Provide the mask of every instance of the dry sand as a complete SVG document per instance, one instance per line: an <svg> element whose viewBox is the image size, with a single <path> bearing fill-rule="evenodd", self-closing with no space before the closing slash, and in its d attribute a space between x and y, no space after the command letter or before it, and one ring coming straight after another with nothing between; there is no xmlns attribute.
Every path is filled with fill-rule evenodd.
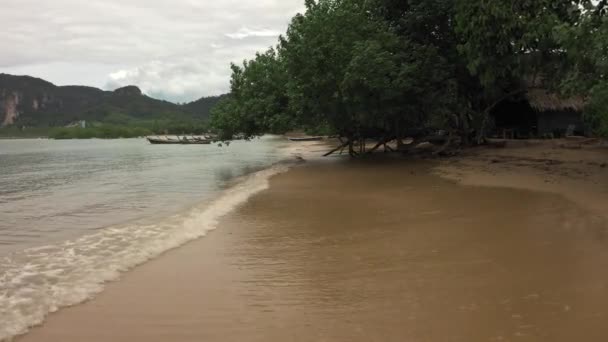
<svg viewBox="0 0 608 342"><path fill-rule="evenodd" d="M478 150L456 159L436 163L395 160L353 161L340 160L312 161L272 179L270 189L254 197L223 220L219 230L133 270L93 300L51 315L45 324L17 340L21 342L44 341L389 341L608 341L608 227L601 208L606 206L606 170L598 165L581 164L582 151L551 151L544 148L536 154L530 150ZM437 176L436 172L464 183L539 190L543 192L493 187L463 186ZM581 181L574 170L587 170Z"/></svg>
<svg viewBox="0 0 608 342"><path fill-rule="evenodd" d="M506 148L486 148L470 149L455 158L442 160L436 171L438 175L457 181L463 184L497 187L505 187L538 191L558 194L597 214L608 218L608 148L595 144L591 145L565 140L524 141L511 141Z"/></svg>

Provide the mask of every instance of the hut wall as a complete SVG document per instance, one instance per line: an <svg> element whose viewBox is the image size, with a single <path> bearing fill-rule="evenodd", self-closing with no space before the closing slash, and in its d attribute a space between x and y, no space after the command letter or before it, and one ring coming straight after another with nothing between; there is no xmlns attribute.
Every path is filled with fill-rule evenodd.
<svg viewBox="0 0 608 342"><path fill-rule="evenodd" d="M538 134L541 136L551 135L555 137L561 137L565 135L570 125L574 125L574 133L578 135L584 135L585 131L581 114L580 112L572 111L546 111L538 113Z"/></svg>

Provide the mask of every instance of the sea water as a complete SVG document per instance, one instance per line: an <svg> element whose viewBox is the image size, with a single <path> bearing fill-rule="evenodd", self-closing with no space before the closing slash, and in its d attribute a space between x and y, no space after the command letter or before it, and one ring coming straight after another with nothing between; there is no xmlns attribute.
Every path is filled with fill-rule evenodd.
<svg viewBox="0 0 608 342"><path fill-rule="evenodd" d="M41 322L48 313L86 300L103 289L104 283L119 277L120 273L217 228L218 219L246 201L250 196L266 188L270 177L287 169L287 164L278 163L289 158L284 140L278 137L264 137L251 142L239 141L223 147L215 145L150 145L144 139L92 140L0 140L0 341L25 332L28 327Z"/></svg>

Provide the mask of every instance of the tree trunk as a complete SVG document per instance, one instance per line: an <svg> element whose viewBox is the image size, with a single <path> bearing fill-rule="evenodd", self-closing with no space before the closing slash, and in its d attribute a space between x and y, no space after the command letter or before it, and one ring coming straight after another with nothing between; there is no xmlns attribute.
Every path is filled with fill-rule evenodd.
<svg viewBox="0 0 608 342"><path fill-rule="evenodd" d="M461 115L460 119L461 123L460 125L461 131L461 144L464 146L469 146L470 144L469 134L470 134L469 116L465 113Z"/></svg>
<svg viewBox="0 0 608 342"><path fill-rule="evenodd" d="M434 155L439 155L443 153L451 146L452 138L452 132L449 132L448 134L448 138L447 138L445 143L437 150L432 153Z"/></svg>
<svg viewBox="0 0 608 342"><path fill-rule="evenodd" d="M358 155L354 148L354 144L353 140L350 140L350 138L348 143L349 149L349 155L352 157L356 157Z"/></svg>

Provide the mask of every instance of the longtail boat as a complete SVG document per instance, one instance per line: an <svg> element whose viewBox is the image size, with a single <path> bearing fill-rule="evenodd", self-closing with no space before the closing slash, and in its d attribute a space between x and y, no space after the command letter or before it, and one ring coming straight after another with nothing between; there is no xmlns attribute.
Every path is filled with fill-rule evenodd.
<svg viewBox="0 0 608 342"><path fill-rule="evenodd" d="M211 144L212 140L208 139L204 137L195 137L193 136L189 137L183 136L185 137L179 137L171 138L166 136L162 137L158 136L154 137L149 136L145 138L152 144L178 144L182 145L189 144Z"/></svg>
<svg viewBox="0 0 608 342"><path fill-rule="evenodd" d="M309 137L289 137L288 139L291 141L297 142L304 141L318 141L323 139L323 137L317 136L313 136Z"/></svg>

